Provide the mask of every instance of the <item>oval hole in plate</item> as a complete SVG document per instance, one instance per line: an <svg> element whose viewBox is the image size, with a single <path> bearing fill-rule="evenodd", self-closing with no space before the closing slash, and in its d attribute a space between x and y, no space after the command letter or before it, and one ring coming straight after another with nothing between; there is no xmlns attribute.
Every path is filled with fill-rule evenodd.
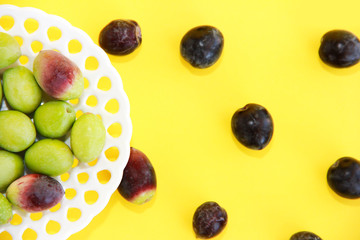
<svg viewBox="0 0 360 240"><path fill-rule="evenodd" d="M22 239L25 240L36 240L38 236L37 235L36 231L35 231L32 229L31 228L27 228L24 232L22 236Z"/></svg>
<svg viewBox="0 0 360 240"><path fill-rule="evenodd" d="M72 165L72 168L74 168L78 166L79 162L80 161L76 158L75 157Z"/></svg>
<svg viewBox="0 0 360 240"><path fill-rule="evenodd" d="M84 89L87 89L89 87L89 83L88 79L84 77Z"/></svg>
<svg viewBox="0 0 360 240"><path fill-rule="evenodd" d="M24 45L23 44L23 38L19 36L14 36L14 37L20 46Z"/></svg>
<svg viewBox="0 0 360 240"><path fill-rule="evenodd" d="M91 205L97 202L98 198L99 198L99 194L95 191L93 190L89 190L91 191L86 191L84 195L85 202L90 205Z"/></svg>
<svg viewBox="0 0 360 240"><path fill-rule="evenodd" d="M25 29L29 34L33 33L39 28L39 24L38 21L32 18L29 18L25 20L24 25Z"/></svg>
<svg viewBox="0 0 360 240"><path fill-rule="evenodd" d="M67 173L62 174L60 177L61 181L65 182L69 179L70 175L70 174L66 172Z"/></svg>
<svg viewBox="0 0 360 240"><path fill-rule="evenodd" d="M21 57L20 55L19 62L23 65L24 65L28 63L29 62L29 58L27 56L23 55Z"/></svg>
<svg viewBox="0 0 360 240"><path fill-rule="evenodd" d="M119 155L119 151L117 147L114 146L109 148L105 151L105 154L106 158L110 161L116 161L118 159Z"/></svg>
<svg viewBox="0 0 360 240"><path fill-rule="evenodd" d="M10 16L6 15L7 16L2 16L0 19L0 26L6 31L8 31L14 26L15 22L14 18Z"/></svg>
<svg viewBox="0 0 360 240"><path fill-rule="evenodd" d="M61 203L59 203L53 207L49 209L49 211L54 212L58 211L61 207Z"/></svg>
<svg viewBox="0 0 360 240"><path fill-rule="evenodd" d="M81 110L78 110L76 113L76 118L78 118L84 114Z"/></svg>
<svg viewBox="0 0 360 240"><path fill-rule="evenodd" d="M11 225L20 225L22 222L22 217L20 215L16 214L14 214L13 217L10 222Z"/></svg>
<svg viewBox="0 0 360 240"><path fill-rule="evenodd" d="M37 221L41 219L43 215L42 212L37 212L35 213L31 213L30 215L30 219L34 221Z"/></svg>
<svg viewBox="0 0 360 240"><path fill-rule="evenodd" d="M111 174L110 171L106 170L101 170L103 171L99 171L97 174L98 181L102 184L105 184L109 182L111 178Z"/></svg>
<svg viewBox="0 0 360 240"><path fill-rule="evenodd" d="M71 188L69 188L65 190L65 197L70 200L74 198L75 197L77 193L75 189Z"/></svg>
<svg viewBox="0 0 360 240"><path fill-rule="evenodd" d="M69 41L68 46L69 53L73 54L81 52L82 48L82 44L80 43L81 42L75 39L73 39Z"/></svg>
<svg viewBox="0 0 360 240"><path fill-rule="evenodd" d="M80 184L84 184L88 181L89 177L88 173L84 172L83 173L79 173L77 176L78 180Z"/></svg>
<svg viewBox="0 0 360 240"><path fill-rule="evenodd" d="M59 232L61 228L61 226L58 222L51 220L47 223L46 228L46 232L51 235L55 234Z"/></svg>
<svg viewBox="0 0 360 240"><path fill-rule="evenodd" d="M60 39L62 35L62 33L60 29L54 26L51 26L53 27L48 28L47 33L48 39L51 41L55 41Z"/></svg>
<svg viewBox="0 0 360 240"><path fill-rule="evenodd" d="M117 100L116 99L112 99L108 101L105 106L105 110L110 113L114 114L118 112L119 110L119 104Z"/></svg>
<svg viewBox="0 0 360 240"><path fill-rule="evenodd" d="M91 107L95 107L97 105L98 101L96 97L97 96L92 95L88 97L86 101L86 104Z"/></svg>
<svg viewBox="0 0 360 240"><path fill-rule="evenodd" d="M99 67L99 63L97 59L93 56L91 56L87 58L85 62L85 68L88 70L95 70Z"/></svg>
<svg viewBox="0 0 360 240"><path fill-rule="evenodd" d="M3 240L13 240L13 239L10 233L6 231L4 231L0 233L0 239Z"/></svg>
<svg viewBox="0 0 360 240"><path fill-rule="evenodd" d="M98 82L97 88L104 91L107 91L111 89L111 80L107 77L103 76L105 77L101 77Z"/></svg>
<svg viewBox="0 0 360 240"><path fill-rule="evenodd" d="M78 98L76 99L72 99L68 101L73 105L77 105L79 103L79 99Z"/></svg>
<svg viewBox="0 0 360 240"><path fill-rule="evenodd" d="M82 214L80 209L76 208L69 208L67 214L67 218L70 222L74 222L80 219L80 218Z"/></svg>
<svg viewBox="0 0 360 240"><path fill-rule="evenodd" d="M35 53L36 53L40 52L43 48L43 44L41 42L37 41L33 41L31 44L32 51Z"/></svg>
<svg viewBox="0 0 360 240"><path fill-rule="evenodd" d="M99 159L96 159L92 161L87 163L89 166L95 166L97 164L98 160Z"/></svg>
<svg viewBox="0 0 360 240"><path fill-rule="evenodd" d="M111 137L116 138L120 137L122 130L121 124L117 122L116 122L112 124L111 124L107 130Z"/></svg>

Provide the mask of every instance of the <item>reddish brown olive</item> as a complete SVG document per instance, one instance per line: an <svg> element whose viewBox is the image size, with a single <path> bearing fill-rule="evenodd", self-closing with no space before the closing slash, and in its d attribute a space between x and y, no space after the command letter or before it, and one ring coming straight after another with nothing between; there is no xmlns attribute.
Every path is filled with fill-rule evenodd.
<svg viewBox="0 0 360 240"><path fill-rule="evenodd" d="M126 20L118 19L112 21L103 28L100 33L99 38L99 44L102 49L106 52L110 54L117 55L126 55L131 53L141 45L142 40L142 36L140 27L136 21L132 20Z"/></svg>

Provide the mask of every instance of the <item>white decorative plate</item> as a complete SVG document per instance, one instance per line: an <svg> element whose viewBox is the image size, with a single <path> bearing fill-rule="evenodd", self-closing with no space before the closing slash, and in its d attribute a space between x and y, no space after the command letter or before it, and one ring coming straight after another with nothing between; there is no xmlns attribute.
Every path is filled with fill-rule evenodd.
<svg viewBox="0 0 360 240"><path fill-rule="evenodd" d="M8 33L22 42L21 46L22 56L16 64L25 66L32 70L32 63L39 49L56 49L69 58L78 65L86 79L86 87L79 101L72 102L77 113L91 112L100 115L107 130L106 143L103 151L97 160L89 164L76 162L68 174L57 177L65 189L65 195L62 201L57 207L38 214L30 214L14 207L15 218L12 222L0 226L0 233L6 230L15 240L22 239L25 231L38 235L36 239L45 240L65 239L86 227L94 217L105 208L111 196L116 190L121 180L123 170L127 163L130 152L130 141L132 133L132 126L130 118L130 107L128 99L123 89L121 78L104 51L92 41L90 37L83 31L74 27L61 17L50 15L40 10L28 7L22 8L10 5L0 5L0 19L10 19L14 23L12 27L0 27L0 31ZM121 129L110 135L109 128ZM52 31L56 33L57 37L52 37ZM110 112L107 104L111 105ZM69 145L69 138L65 142ZM78 47L73 47L74 43Z"/></svg>

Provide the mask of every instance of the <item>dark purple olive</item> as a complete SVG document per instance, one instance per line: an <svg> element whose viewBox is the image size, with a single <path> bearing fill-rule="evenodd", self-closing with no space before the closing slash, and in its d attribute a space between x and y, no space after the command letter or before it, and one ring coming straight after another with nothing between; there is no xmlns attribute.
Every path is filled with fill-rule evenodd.
<svg viewBox="0 0 360 240"><path fill-rule="evenodd" d="M227 215L226 211L215 202L210 201L204 203L197 208L194 214L193 219L193 228L195 233L198 238L208 239L217 235L224 229L227 223Z"/></svg>
<svg viewBox="0 0 360 240"><path fill-rule="evenodd" d="M206 68L212 66L219 58L222 52L224 43L224 39L222 34L217 28L210 26L198 26L188 31L183 37L181 41L180 48L180 52L183 58L188 62L195 68Z"/></svg>
<svg viewBox="0 0 360 240"><path fill-rule="evenodd" d="M327 176L327 180L328 184L333 191L339 195L345 198L351 199L355 199L360 197L360 162L352 157L344 157L339 159L328 169Z"/></svg>
<svg viewBox="0 0 360 240"><path fill-rule="evenodd" d="M117 55L126 55L134 51L137 47L141 45L142 39L141 30L137 22L130 20L125 20L117 19L119 20L114 20L104 27L101 31L99 37L99 44L101 48L105 51L110 54Z"/></svg>
<svg viewBox="0 0 360 240"><path fill-rule="evenodd" d="M246 106L237 110L232 117L231 122L232 131L237 140L246 147L252 149L256 150L260 150L267 146L271 139L273 134L273 122L272 118L270 114L263 106L256 104L247 104Z"/></svg>
<svg viewBox="0 0 360 240"><path fill-rule="evenodd" d="M38 212L46 210L51 208L58 204L62 199L65 193L63 188L60 182L55 179L43 174L29 174L21 177L16 180L10 184L6 191L6 196L11 203L16 206L28 212Z"/></svg>
<svg viewBox="0 0 360 240"><path fill-rule="evenodd" d="M151 200L155 194L157 185L155 171L148 157L141 151L132 147L131 146L129 159L123 173L123 177L118 188L119 193L127 200L133 203L138 204L142 204L147 202Z"/></svg>
<svg viewBox="0 0 360 240"><path fill-rule="evenodd" d="M306 231L302 231L297 233L296 233L291 236L290 240L321 240L321 238L315 234L311 232Z"/></svg>
<svg viewBox="0 0 360 240"><path fill-rule="evenodd" d="M319 55L322 61L328 65L339 68L343 68L352 66L359 62L360 58L360 43L358 38L352 33L348 31L342 30L333 30L328 32L323 36L321 40L321 44L319 50Z"/></svg>

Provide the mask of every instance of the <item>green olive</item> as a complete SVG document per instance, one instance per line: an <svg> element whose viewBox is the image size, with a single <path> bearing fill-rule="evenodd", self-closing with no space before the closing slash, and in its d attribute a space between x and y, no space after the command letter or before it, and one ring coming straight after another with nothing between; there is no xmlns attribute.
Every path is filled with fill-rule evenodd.
<svg viewBox="0 0 360 240"><path fill-rule="evenodd" d="M59 140L55 139L43 139L33 144L26 152L25 155L25 163L28 168L32 171L38 173L44 174L50 176L58 176L68 171L71 167L73 163L74 158L72 153L69 147L63 142Z"/></svg>
<svg viewBox="0 0 360 240"><path fill-rule="evenodd" d="M105 144L106 131L104 126L102 120L95 115L91 113L85 113L76 120L72 128L71 133L70 139L71 143L71 148L75 156L79 161L84 162L89 162L95 160L100 154Z"/></svg>
<svg viewBox="0 0 360 240"><path fill-rule="evenodd" d="M23 175L24 171L24 166L22 158L18 155L4 150L0 150L0 192L5 192L8 186L15 180Z"/></svg>
<svg viewBox="0 0 360 240"><path fill-rule="evenodd" d="M17 42L15 38L10 35L6 33L0 32L0 69L10 66L12 64L17 61L17 60L21 55L21 51L19 43Z"/></svg>
<svg viewBox="0 0 360 240"><path fill-rule="evenodd" d="M72 106L68 103L63 101L51 101L42 105L35 111L34 118L34 123L37 130L42 136L52 138L58 138L64 136L69 131L73 124L75 120L76 116L75 111Z"/></svg>
<svg viewBox="0 0 360 240"><path fill-rule="evenodd" d="M11 152L19 152L24 150L31 146L35 140L36 136L36 132L35 127L33 123L29 117L23 113L15 110L6 110L4 111L0 111L0 147Z"/></svg>
<svg viewBox="0 0 360 240"><path fill-rule="evenodd" d="M12 68L8 69L4 72L3 79L3 85L4 95L9 105L15 110L23 112L27 114L32 113L40 105L42 98L42 92L35 79L34 76L30 70L23 66L19 66Z"/></svg>

